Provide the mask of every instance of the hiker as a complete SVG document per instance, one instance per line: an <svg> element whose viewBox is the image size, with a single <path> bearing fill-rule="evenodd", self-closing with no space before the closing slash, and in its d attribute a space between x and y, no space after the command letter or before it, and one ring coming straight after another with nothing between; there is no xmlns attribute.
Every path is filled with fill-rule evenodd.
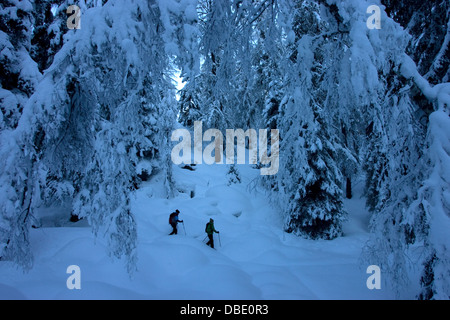
<svg viewBox="0 0 450 320"><path fill-rule="evenodd" d="M169 220L169 224L172 226L173 230L169 235L177 234L177 223L183 223L183 220L179 220L178 216L180 213L181 212L177 209L176 211L170 214Z"/></svg>
<svg viewBox="0 0 450 320"><path fill-rule="evenodd" d="M209 222L206 226L205 231L207 233L209 240L206 244L209 245L214 249L214 241L213 234L214 232L219 233L219 231L215 230L214 225L214 220L211 218Z"/></svg>

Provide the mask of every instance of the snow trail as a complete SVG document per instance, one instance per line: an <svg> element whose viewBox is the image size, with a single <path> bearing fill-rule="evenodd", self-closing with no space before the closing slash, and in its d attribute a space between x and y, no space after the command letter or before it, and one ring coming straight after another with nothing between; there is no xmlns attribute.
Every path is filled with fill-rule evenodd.
<svg viewBox="0 0 450 320"><path fill-rule="evenodd" d="M359 265L359 255L368 235L367 227L368 215L364 207L364 200L358 196L345 202L350 217L344 228L345 236L331 241L302 239L282 231L282 220L277 211L269 206L267 196L260 190L249 191L248 184L260 174L258 170L245 165L237 167L243 183L227 186L226 181L227 165L202 165L191 171L175 167L174 174L181 192L173 199L166 199L159 178L155 177L136 192L132 207L138 226L138 257L137 270L130 279L123 262L115 260L107 256L107 246L101 238L95 238L85 222L72 223L62 227L51 227L32 230L31 235L35 255L34 268L26 275L7 262L0 262L0 298L59 299L235 299L391 299L394 295L386 289L370 290L366 288L366 267ZM81 268L81 290L70 290L65 286L68 275L65 268L74 264ZM215 246L217 250L213 250L202 241L205 237L204 227L211 217L215 220L215 226L221 237L221 247L215 234ZM178 235L168 236L171 230L167 216L176 209L181 210L180 219L185 221L186 236L182 224L178 226Z"/></svg>

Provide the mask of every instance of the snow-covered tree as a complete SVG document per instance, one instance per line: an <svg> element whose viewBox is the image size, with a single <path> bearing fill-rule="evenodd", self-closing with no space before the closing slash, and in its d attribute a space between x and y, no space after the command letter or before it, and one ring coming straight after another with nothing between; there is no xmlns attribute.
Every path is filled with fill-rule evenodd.
<svg viewBox="0 0 450 320"><path fill-rule="evenodd" d="M315 239L333 239L342 234L342 223L345 218L342 200L342 192L340 188L341 174L335 161L336 155L336 146L331 136L321 100L321 92L317 89L318 77L325 65L320 57L321 52L320 43L316 42L316 37L322 32L325 27L318 17L320 7L317 3L309 1L298 2L293 8L291 17L292 29L286 29L288 49L288 56L282 72L287 76L282 80L285 84L284 95L277 118L277 126L280 130L281 140L281 147L280 172L277 177L276 190L285 194L285 198L283 210L286 218L285 230L304 237Z"/></svg>
<svg viewBox="0 0 450 320"><path fill-rule="evenodd" d="M442 276L446 271L440 267L434 268L438 261L444 261L445 251L436 250L434 239L439 238L438 244L445 243L447 237L430 229L435 212L439 212L440 202L445 203L445 195L441 194L436 196L437 201L427 207L424 200L423 185L428 185L430 172L436 164L429 160L435 137L445 135L445 131L437 133L436 125L432 131L432 109L445 109L448 104L448 84L440 84L433 87L418 72L421 68L415 64L405 54L411 43L410 36L397 27L391 19L386 19L381 30L390 29L395 37L385 39L380 47L371 39L372 47L377 49L377 56L391 57L387 61L392 67L381 69L379 64L374 64L378 70L379 81L383 89L375 109L373 120L368 128L369 144L365 166L367 177L367 186L366 193L369 207L373 212L371 224L372 237L362 253L366 261L380 265L387 275L388 281L400 297L405 287L412 281L417 283L418 279L411 278L412 266L423 264L422 281L423 290L419 298L442 298L448 291ZM428 130L429 141L425 139ZM444 218L441 223L446 223Z"/></svg>
<svg viewBox="0 0 450 320"><path fill-rule="evenodd" d="M450 161L450 139L448 105L446 109L438 110L431 114L426 148L423 161L428 169L424 174L423 184L419 188L417 198L408 209L407 213L416 219L409 221L410 228L419 239L413 239L417 242L421 240L425 248L421 281L422 292L417 297L423 299L450 299L450 286L447 279L450 274L449 248L450 243L447 230L450 226L450 219L448 214L450 210L450 199L449 195L450 179L449 173Z"/></svg>
<svg viewBox="0 0 450 320"><path fill-rule="evenodd" d="M228 178L227 185L229 185L241 183L241 178L238 170L235 165L230 165L229 169L227 173L227 180Z"/></svg>
<svg viewBox="0 0 450 320"><path fill-rule="evenodd" d="M0 243L0 258L5 259L13 259L27 268L31 267L32 261L27 230L31 227L30 210L36 182L39 178L37 172L31 173L32 163L37 159L30 153L34 151L38 152L41 147L41 137L37 134L29 138L34 150L30 150L10 136L17 129L28 98L33 94L42 76L38 69L38 65L33 61L30 55L32 30L34 22L32 1L13 1L3 1L0 5L0 110L1 160L3 165L0 179L1 183L1 199L0 228L1 232ZM19 159L18 154L22 154Z"/></svg>
<svg viewBox="0 0 450 320"><path fill-rule="evenodd" d="M32 29L34 24L33 9L33 1L5 0L0 5L0 108L1 112L0 125L0 130L7 128L15 128L17 125L26 100L30 97L41 77L37 64L32 59L30 55L32 36Z"/></svg>
<svg viewBox="0 0 450 320"><path fill-rule="evenodd" d="M169 47L184 45L163 32L169 27L163 13L167 6L155 1L150 2L138 0L131 2L118 0L89 8L82 13L82 29L68 31L65 36L65 42L33 94L26 104L17 129L2 133L2 166L8 170L2 172L2 233L3 259L11 259L26 267L31 265L32 257L29 247L28 232L36 209L57 201L68 202L76 216L88 219L95 233L106 238L112 255L126 258L128 269L132 272L136 262L137 227L130 209L131 193L139 184L138 162L145 159L149 164L145 167L150 175L159 168L166 172L166 184L170 193L173 186L168 138L175 122L174 101L174 90L171 79L172 68ZM186 12L176 11L182 16Z"/></svg>
<svg viewBox="0 0 450 320"><path fill-rule="evenodd" d="M181 94L180 109L181 119L188 117L188 122L192 123L193 117L204 122L204 126L223 130L230 128L249 128L258 117L253 110L258 105L255 101L261 92L255 91L254 65L260 61L255 59L254 52L258 41L255 37L255 28L264 12L272 5L270 1L240 1L229 0L225 1L199 1L200 48L199 53L202 60L201 73L197 76L186 79L187 83Z"/></svg>
<svg viewBox="0 0 450 320"><path fill-rule="evenodd" d="M411 37L405 52L416 62L419 72L432 84L436 84L450 81L450 60L449 56L450 44L450 18L449 14L450 10L450 5L448 1L444 0L440 0L421 2L410 0L399 1L385 0L380 1L386 6L386 11L392 18L406 29Z"/></svg>

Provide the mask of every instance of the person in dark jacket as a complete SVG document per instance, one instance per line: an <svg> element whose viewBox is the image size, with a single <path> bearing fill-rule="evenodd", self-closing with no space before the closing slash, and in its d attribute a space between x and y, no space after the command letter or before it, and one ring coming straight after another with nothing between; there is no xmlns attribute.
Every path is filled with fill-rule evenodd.
<svg viewBox="0 0 450 320"><path fill-rule="evenodd" d="M171 213L169 220L169 224L172 226L173 230L169 235L177 234L177 224L179 223L183 223L183 220L179 220L179 217L180 211L177 209L175 212Z"/></svg>
<svg viewBox="0 0 450 320"><path fill-rule="evenodd" d="M215 230L214 224L214 220L211 218L209 222L206 226L206 230L205 230L208 236L209 240L206 244L211 246L211 248L214 248L214 241L213 234L214 232L219 233L219 231Z"/></svg>

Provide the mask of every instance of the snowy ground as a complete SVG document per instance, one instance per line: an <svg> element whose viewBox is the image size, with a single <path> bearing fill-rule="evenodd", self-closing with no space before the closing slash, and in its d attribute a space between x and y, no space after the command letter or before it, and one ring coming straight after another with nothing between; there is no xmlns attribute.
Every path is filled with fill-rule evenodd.
<svg viewBox="0 0 450 320"><path fill-rule="evenodd" d="M310 241L282 232L282 222L276 211L268 205L267 195L249 190L248 185L260 172L247 166L237 166L242 176L242 184L226 185L226 166L216 165L212 166L202 165L192 171L175 168L175 175L178 182L186 191L170 201L163 197L157 181L152 181L137 192L132 209L137 219L139 236L138 251L138 270L130 280L122 261L113 260L107 255L103 240L95 238L83 221L63 227L32 229L31 234L35 257L34 268L25 274L8 262L0 262L0 299L9 299L240 299L393 299L394 295L386 289L369 290L366 285L366 266L359 264L360 250L368 238L368 215L364 207L364 200L357 195L345 203L351 217L345 226L345 236L332 241ZM201 241L205 238L204 227L210 217L214 217L216 229L220 231L220 239L216 236L216 251L210 248ZM81 290L69 290L65 283L69 276L66 272L68 265L78 265L81 270ZM186 235L180 223L178 236L168 236L172 228L168 224L168 214L176 209L181 211L180 219L184 219ZM190 190L195 191L195 197L190 197Z"/></svg>

